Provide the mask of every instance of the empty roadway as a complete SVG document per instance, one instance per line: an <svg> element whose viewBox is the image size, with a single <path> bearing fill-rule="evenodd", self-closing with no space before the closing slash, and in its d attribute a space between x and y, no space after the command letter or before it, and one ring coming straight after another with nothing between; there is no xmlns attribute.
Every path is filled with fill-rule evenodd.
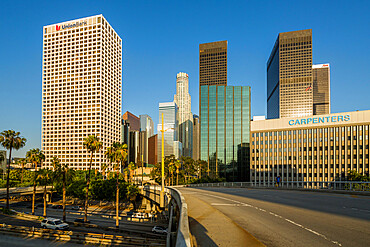
<svg viewBox="0 0 370 247"><path fill-rule="evenodd" d="M231 247L233 239L222 231L222 225L216 229L206 223L202 225L209 216L214 215L209 213L202 215L194 211L197 207L204 207L205 204L226 217L259 240L267 246L368 246L370 241L370 197L328 193L321 193L298 191L270 189L222 188L179 188L188 204L190 229L195 225L191 222L196 221L197 229L203 229L197 232L192 232L200 245L205 246L201 244L203 240L215 236L215 240L208 242L222 247L221 237L231 242Z"/></svg>

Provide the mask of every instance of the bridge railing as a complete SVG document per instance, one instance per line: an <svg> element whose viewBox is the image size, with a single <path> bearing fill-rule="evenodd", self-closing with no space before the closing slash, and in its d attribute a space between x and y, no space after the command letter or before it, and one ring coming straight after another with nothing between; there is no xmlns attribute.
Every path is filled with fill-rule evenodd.
<svg viewBox="0 0 370 247"><path fill-rule="evenodd" d="M270 182L261 183L249 182L226 182L214 183L194 184L187 185L190 187L237 187L274 188L278 187L281 188L301 189L322 190L352 191L366 191L370 192L370 182L350 181L332 181L328 182L318 181L284 181L279 184Z"/></svg>

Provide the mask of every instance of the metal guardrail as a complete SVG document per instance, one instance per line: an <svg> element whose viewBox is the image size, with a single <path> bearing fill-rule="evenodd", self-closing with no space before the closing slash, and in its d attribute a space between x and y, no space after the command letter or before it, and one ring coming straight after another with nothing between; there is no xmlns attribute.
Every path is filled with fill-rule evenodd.
<svg viewBox="0 0 370 247"><path fill-rule="evenodd" d="M13 187L9 188L9 193L11 194L18 193L22 193L33 192L33 187ZM37 186L36 189L37 192L44 191L44 187L42 186ZM6 194L6 188L0 188L0 195L2 194ZM53 188L51 187L53 186L46 186L47 191L48 191Z"/></svg>
<svg viewBox="0 0 370 247"><path fill-rule="evenodd" d="M184 198L181 193L181 192L174 188L166 187L165 190L165 195L167 198L167 205L171 197L175 201L179 208L180 212L179 220L177 230L176 242L175 247L191 247L190 232L189 228L188 215L187 205ZM160 195L159 191L161 190L161 186L152 185L150 186L144 186L143 190L147 197L153 198L159 201L159 195ZM153 195L148 195L149 192ZM168 240L170 238L167 238L167 242ZM166 243L169 245L169 242Z"/></svg>
<svg viewBox="0 0 370 247"><path fill-rule="evenodd" d="M104 234L92 233L87 233L67 231L54 230L20 226L16 226L1 224L0 227L0 234L4 234L18 236L24 236L34 238L40 238L50 240L56 240L60 241L77 243L82 244L120 246L165 246L164 243L158 243L158 241L152 241L145 238L139 237L124 236Z"/></svg>
<svg viewBox="0 0 370 247"><path fill-rule="evenodd" d="M190 187L236 187L249 188L247 187L254 188L277 188L275 187L290 189L298 189L321 190L346 191L366 191L370 192L370 182L348 181L333 181L329 182L315 181L286 181L277 185L276 183L268 182L264 183L246 182L226 182L214 183L194 184L187 185Z"/></svg>

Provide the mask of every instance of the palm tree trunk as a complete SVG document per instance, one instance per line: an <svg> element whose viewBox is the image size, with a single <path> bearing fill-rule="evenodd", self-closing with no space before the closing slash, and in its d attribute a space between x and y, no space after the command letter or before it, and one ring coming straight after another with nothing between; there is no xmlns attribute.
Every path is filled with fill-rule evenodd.
<svg viewBox="0 0 370 247"><path fill-rule="evenodd" d="M43 217L46 217L46 205L47 207L46 200L46 183L44 186L44 191L43 196L44 202Z"/></svg>
<svg viewBox="0 0 370 247"><path fill-rule="evenodd" d="M90 164L89 169L87 180L86 190L85 203L85 210L84 221L86 224L87 220L87 216L88 200L88 193L90 181L90 176L91 168L92 164L93 152L91 152Z"/></svg>
<svg viewBox="0 0 370 247"><path fill-rule="evenodd" d="M35 179L36 174L34 174L34 179L33 190L32 205L32 215L36 214L35 213L35 204L36 188L36 177ZM37 172L35 171L34 171L35 173Z"/></svg>
<svg viewBox="0 0 370 247"><path fill-rule="evenodd" d="M10 167L11 159L12 145L10 147L9 157L9 161L7 169L7 180L6 185L7 189L6 202L6 209L9 210L9 183ZM14 143L10 143L12 144Z"/></svg>
<svg viewBox="0 0 370 247"><path fill-rule="evenodd" d="M65 172L67 171L64 171L63 176L63 200L62 205L63 203L63 220L65 223L66 219L66 183Z"/></svg>
<svg viewBox="0 0 370 247"><path fill-rule="evenodd" d="M119 173L117 170L116 186L116 228L119 228Z"/></svg>
<svg viewBox="0 0 370 247"><path fill-rule="evenodd" d="M23 176L24 164L22 164L21 173L21 185L23 182Z"/></svg>
<svg viewBox="0 0 370 247"><path fill-rule="evenodd" d="M177 186L178 184L178 169L177 171Z"/></svg>

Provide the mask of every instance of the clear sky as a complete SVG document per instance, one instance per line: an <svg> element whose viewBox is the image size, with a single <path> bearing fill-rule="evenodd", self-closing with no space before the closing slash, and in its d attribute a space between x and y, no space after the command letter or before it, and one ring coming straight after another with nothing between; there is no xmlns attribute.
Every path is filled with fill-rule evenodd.
<svg viewBox="0 0 370 247"><path fill-rule="evenodd" d="M188 73L193 113L198 114L199 82L199 61L198 52L200 43L224 40L228 40L228 85L248 85L252 87L252 115L266 115L266 62L279 32L284 32L305 29L313 29L313 63L331 63L331 94L332 112L339 112L370 109L370 81L369 77L370 39L370 1L248 1L176 1L172 0L142 1L75 1L12 1L0 0L0 130L13 129L20 132L28 139L26 147L15 153L18 157L24 155L28 149L41 146L41 110L42 26L98 14L103 14L123 40L123 113L129 111L136 115L149 114L157 125L158 121L158 103L172 101L176 88L176 75L179 71Z"/></svg>

